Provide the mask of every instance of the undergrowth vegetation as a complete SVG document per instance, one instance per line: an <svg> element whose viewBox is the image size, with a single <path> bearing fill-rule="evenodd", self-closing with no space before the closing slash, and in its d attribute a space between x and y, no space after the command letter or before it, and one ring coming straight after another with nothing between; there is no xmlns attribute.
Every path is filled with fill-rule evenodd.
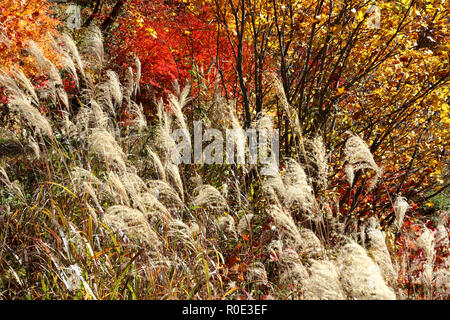
<svg viewBox="0 0 450 320"><path fill-rule="evenodd" d="M368 146L358 135L351 133L344 137L339 149L327 150L320 136L304 136L295 111L287 101L280 81L274 75L273 85L297 137L289 158L280 155L280 169L247 164L176 165L170 157L176 143L170 132L177 128L192 129L182 111L189 102L189 87L175 84L173 94L165 101L157 101L157 119L151 124L144 114L142 106L135 101L140 79L139 61L119 75L108 68L100 31L92 26L77 46L68 34L56 36L51 47L59 55L58 67L46 58L39 46L31 42L29 50L47 83L38 89L20 69L1 72L0 81L9 99L5 105L11 114L2 125L0 152L0 299L43 299L416 299L448 299L450 294L450 261L448 257L448 211L440 210L432 222L403 223L410 206L407 199L399 195L391 200L395 223L381 227L377 216L367 217L341 214L339 200L330 190L329 160L341 156L347 184L352 185L356 174L365 174L368 189L383 184L382 163L376 163ZM204 128L239 128L242 122L218 92L201 118ZM269 128L277 127L263 112L253 126ZM73 87L68 88L66 78L72 79Z"/></svg>

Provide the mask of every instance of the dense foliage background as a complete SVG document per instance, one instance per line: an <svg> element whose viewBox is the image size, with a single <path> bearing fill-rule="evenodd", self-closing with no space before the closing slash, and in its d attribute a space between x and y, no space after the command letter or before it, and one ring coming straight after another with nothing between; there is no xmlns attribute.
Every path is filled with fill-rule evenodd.
<svg viewBox="0 0 450 320"><path fill-rule="evenodd" d="M448 248L450 118L449 109L449 9L446 1L276 0L209 0L203 1L81 0L68 3L31 0L0 0L0 187L0 298L74 299L238 299L370 299L449 299L450 283ZM280 171L268 177L260 175L261 165L175 165L169 155L175 144L169 132L178 127L192 131L193 120L201 120L205 128L278 128L280 135ZM74 15L74 4L80 9L80 21Z"/></svg>

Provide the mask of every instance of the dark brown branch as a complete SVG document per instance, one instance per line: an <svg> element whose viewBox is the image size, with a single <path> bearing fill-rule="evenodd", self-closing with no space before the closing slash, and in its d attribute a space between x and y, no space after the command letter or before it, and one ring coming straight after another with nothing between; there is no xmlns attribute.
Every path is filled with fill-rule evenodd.
<svg viewBox="0 0 450 320"><path fill-rule="evenodd" d="M121 10L123 6L126 2L128 0L118 0L113 8L111 12L104 21L102 25L101 26L101 30L104 31L105 31L110 28L110 27L115 21L120 13Z"/></svg>

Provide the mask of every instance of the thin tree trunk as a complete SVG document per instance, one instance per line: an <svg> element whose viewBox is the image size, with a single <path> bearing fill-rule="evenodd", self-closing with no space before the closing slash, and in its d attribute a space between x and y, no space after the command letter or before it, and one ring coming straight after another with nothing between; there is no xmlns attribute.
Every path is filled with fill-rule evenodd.
<svg viewBox="0 0 450 320"><path fill-rule="evenodd" d="M121 9L126 2L126 0L118 0L113 8L111 12L108 16L104 21L102 25L101 24L101 29L102 31L106 31L114 22L117 18L120 13Z"/></svg>
<svg viewBox="0 0 450 320"><path fill-rule="evenodd" d="M96 3L95 7L92 13L89 17L85 22L83 25L83 27L88 27L91 23L93 21L94 17L99 11L102 0L97 0Z"/></svg>

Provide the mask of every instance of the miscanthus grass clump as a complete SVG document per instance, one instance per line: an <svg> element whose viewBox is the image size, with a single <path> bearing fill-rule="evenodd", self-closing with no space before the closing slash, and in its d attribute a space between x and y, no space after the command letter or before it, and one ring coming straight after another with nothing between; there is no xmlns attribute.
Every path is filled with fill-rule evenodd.
<svg viewBox="0 0 450 320"><path fill-rule="evenodd" d="M150 121L144 114L144 107L136 100L141 76L140 61L136 58L126 70L109 70L100 29L91 27L77 45L68 34L59 35L51 45L60 60L55 64L47 58L37 44L30 41L27 48L40 74L51 80L47 86L38 89L20 68L0 71L0 83L8 97L8 110L17 130L5 126L0 144L0 298L65 299L232 299L240 298L307 299L389 299L404 298L397 281L405 266L391 256L390 236L380 226L376 218L369 219L352 231L347 230L356 218L339 216L336 201L327 195L330 153L320 136L304 137L296 112L288 103L279 82L274 82L283 108L294 128L296 147L290 158L281 159L282 165L176 165L170 156L177 143L170 133L177 128L192 132L184 111L194 102L189 99L190 87L176 84L167 100L155 101L156 117ZM440 220L436 235L425 227L414 244L423 251L425 262L405 262L421 271L415 280L424 288L427 298L446 299L449 293L447 269L437 267L434 248L448 242L447 226ZM362 138L352 134L343 144L344 168L348 183L352 186L356 172L372 172L372 187L381 179L382 171ZM242 129L242 124L233 107L216 92L210 110L202 119L206 127L216 122L224 128ZM396 232L400 232L409 205L407 199L399 195L393 202ZM273 120L261 114L255 125L269 135L273 135ZM61 85L66 76L75 82L70 96ZM238 139L239 147L245 148L245 139Z"/></svg>

